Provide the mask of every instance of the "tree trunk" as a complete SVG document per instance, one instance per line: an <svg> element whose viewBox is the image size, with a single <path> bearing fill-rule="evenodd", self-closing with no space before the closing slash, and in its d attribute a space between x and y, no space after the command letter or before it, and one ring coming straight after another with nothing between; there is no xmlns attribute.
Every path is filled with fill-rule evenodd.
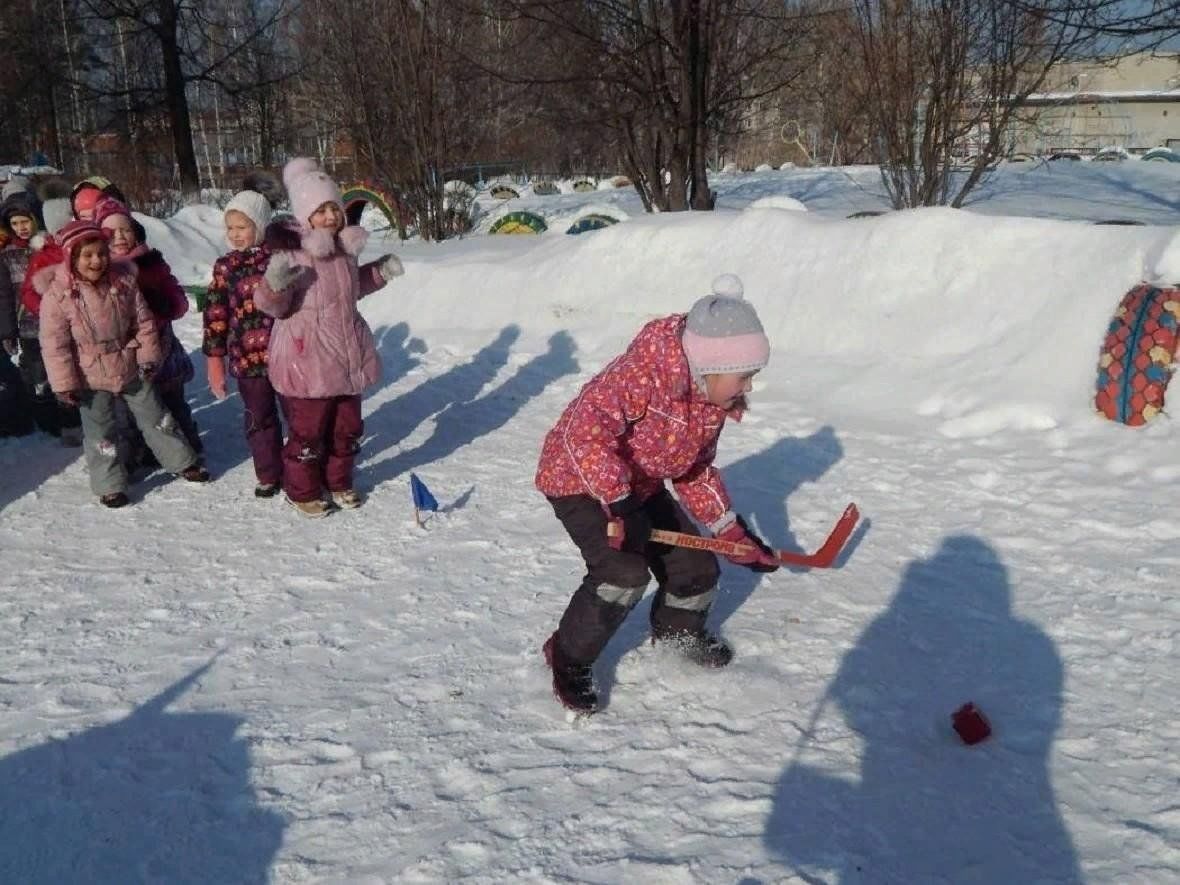
<svg viewBox="0 0 1180 885"><path fill-rule="evenodd" d="M159 20L157 35L160 41L164 78L164 87L174 151L183 197L187 204L199 201L200 192L199 171L192 136L192 129L180 48L178 44L178 12L174 0L158 0Z"/></svg>

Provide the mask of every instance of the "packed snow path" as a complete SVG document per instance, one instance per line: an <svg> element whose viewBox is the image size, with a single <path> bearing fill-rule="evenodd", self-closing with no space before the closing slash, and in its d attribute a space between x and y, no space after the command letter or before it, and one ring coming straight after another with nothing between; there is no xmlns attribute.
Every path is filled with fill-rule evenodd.
<svg viewBox="0 0 1180 885"><path fill-rule="evenodd" d="M908 232L923 248L900 247L886 220L834 224L784 219L776 211L757 220L768 241L749 241L743 217L677 220L684 250L664 264L669 235L642 224L576 248L564 241L515 244L497 269L511 305L487 298L487 244L469 242L450 254L426 250L408 263L407 294L367 305L385 360L385 383L366 399L366 441L357 481L371 496L364 509L306 522L277 500L256 501L236 399L214 403L199 380L191 389L217 481L201 489L155 476L133 488L134 507L108 513L91 500L79 458L42 438L0 442L0 626L0 882L299 882L1072 882L1160 883L1180 876L1175 662L1179 620L1175 432L1170 416L1136 432L1091 417L1086 398L1105 314L1169 232L1117 231L1104 252L1090 231L1047 222L981 222L952 246L931 234L960 222L918 214ZM702 673L646 643L646 604L632 615L596 668L607 710L572 726L552 698L539 650L581 576L580 561L530 481L541 437L576 390L649 314L689 304L715 269L737 270L781 348L746 421L725 430L720 460L739 507L776 546L813 549L850 499L865 519L837 570L756 575L726 566L713 620L738 651L729 669ZM795 263L830 238L861 263L825 302L807 301L825 262ZM968 749L950 731L950 713L971 699L992 719L993 739ZM604 277L634 275L634 287L597 306L595 283L560 276L569 263L598 264ZM406 480L419 472L444 509L416 528ZM1022 305L1060 320L1041 328L1044 354L1030 348ZM195 349L200 327L190 317L180 331ZM769 283L779 272L788 298L774 302ZM933 317L930 327L895 321L908 315Z"/></svg>

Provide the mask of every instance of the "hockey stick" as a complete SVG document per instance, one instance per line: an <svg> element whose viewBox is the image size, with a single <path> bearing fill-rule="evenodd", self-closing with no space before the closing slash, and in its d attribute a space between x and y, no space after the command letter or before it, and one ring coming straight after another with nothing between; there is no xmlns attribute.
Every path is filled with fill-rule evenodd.
<svg viewBox="0 0 1180 885"><path fill-rule="evenodd" d="M810 568L828 568L832 566L852 533L859 518L859 511L854 503L850 503L821 546L816 552L810 554L779 550L772 551L782 564ZM723 555L739 555L749 552L748 546L715 538L709 538L673 531L653 529L650 536L650 541L672 546L706 550Z"/></svg>

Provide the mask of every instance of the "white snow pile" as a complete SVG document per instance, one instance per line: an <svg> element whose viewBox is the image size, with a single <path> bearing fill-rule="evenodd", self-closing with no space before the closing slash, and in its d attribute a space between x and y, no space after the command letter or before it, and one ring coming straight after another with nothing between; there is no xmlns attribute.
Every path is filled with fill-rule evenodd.
<svg viewBox="0 0 1180 885"><path fill-rule="evenodd" d="M1175 269L1180 183L1178 164L1041 164L1001 170L966 212L939 208L846 221L847 213L885 206L876 169L841 169L717 176L720 211L644 216L632 188L512 201L563 220L594 208L627 210L628 222L576 236L473 237L437 244L373 236L364 258L396 250L407 273L362 302L384 361L383 379L364 399L365 434L355 476L364 508L307 521L278 499L256 500L239 395L217 402L207 390L198 316L175 324L199 371L188 391L216 481L199 488L156 473L129 486L132 506L108 513L92 499L81 455L43 434L0 442L0 882L549 883L974 883L1159 883L1180 881L1177 641L1180 633L1177 423L1167 411L1142 429L1095 418L1091 403L1100 341L1127 288ZM858 503L863 521L833 569L758 574L725 563L708 624L735 647L732 665L705 673L649 639L647 599L632 613L595 664L603 712L572 725L552 697L540 651L584 573L584 562L531 482L542 438L586 379L620 351L648 318L688 308L721 272L739 274L774 347L743 422L726 427L717 456L736 508L776 548L814 550L848 500ZM188 209L168 221L140 218L185 283L202 284L223 246L219 209ZM951 731L951 713L971 700L991 719L992 737L968 748ZM407 483L412 471L430 486L441 508L416 525ZM742 210L764 198L799 200L809 211ZM1160 226L1094 226L1115 216Z"/></svg>
<svg viewBox="0 0 1180 885"><path fill-rule="evenodd" d="M777 195L758 198L745 207L749 210L768 209L776 209L790 211L807 211L806 205L799 200L788 196Z"/></svg>
<svg viewBox="0 0 1180 885"><path fill-rule="evenodd" d="M1144 278L1155 252L1175 235L1171 229L1099 226L1045 220L984 217L965 211L931 209L839 222L796 212L723 212L640 218L580 237L535 238L541 242L502 244L483 239L430 253L415 280L410 249L407 295L366 303L371 321L380 324L414 316L414 331L488 325L508 317L536 336L567 330L583 349L601 356L619 345L643 320L663 313L687 309L721 271L739 274L772 339L772 361L761 383L783 395L808 395L814 384L823 387L816 409L906 424L918 416L935 418L946 435L980 435L1006 427L1045 429L1070 420L1088 421L1098 348L1113 310L1124 291Z"/></svg>

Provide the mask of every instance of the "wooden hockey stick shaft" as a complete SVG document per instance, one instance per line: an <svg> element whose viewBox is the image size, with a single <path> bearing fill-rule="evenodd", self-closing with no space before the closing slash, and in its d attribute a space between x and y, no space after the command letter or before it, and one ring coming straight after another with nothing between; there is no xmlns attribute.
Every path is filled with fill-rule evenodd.
<svg viewBox="0 0 1180 885"><path fill-rule="evenodd" d="M819 549L811 554L780 550L772 551L782 564L816 568L826 568L832 566L854 529L859 518L859 511L854 503L850 503ZM741 555L750 552L749 546L714 538L709 538L678 532L656 529L650 535L650 541L671 546L707 550L724 556Z"/></svg>

